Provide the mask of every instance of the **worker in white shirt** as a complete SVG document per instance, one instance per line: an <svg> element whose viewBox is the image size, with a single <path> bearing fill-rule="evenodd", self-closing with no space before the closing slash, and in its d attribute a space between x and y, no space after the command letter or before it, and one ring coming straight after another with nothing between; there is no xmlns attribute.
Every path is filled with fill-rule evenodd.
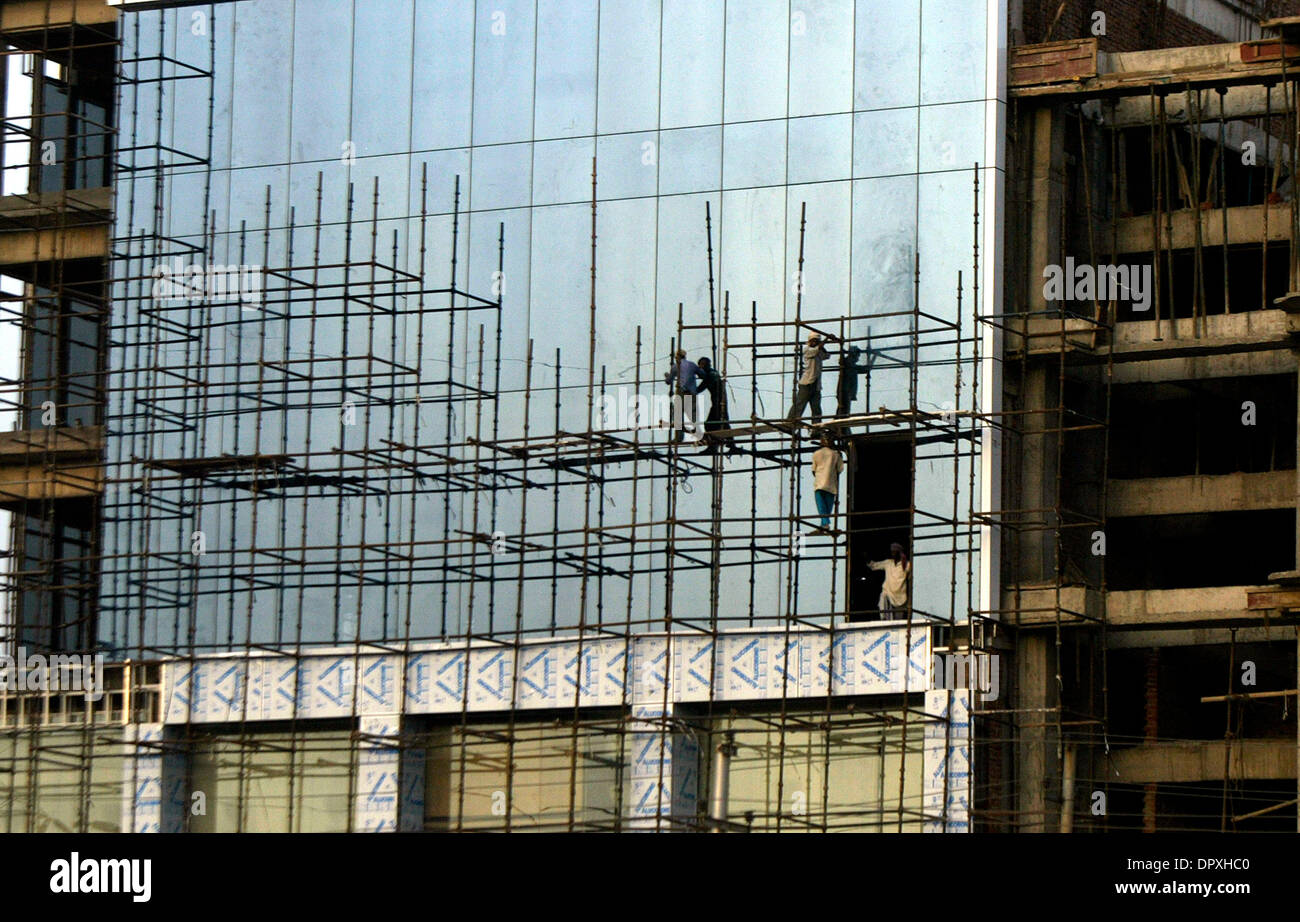
<svg viewBox="0 0 1300 922"><path fill-rule="evenodd" d="M869 562L870 569L884 571L885 577L878 605L883 620L886 612L902 611L907 608L909 599L908 592L911 569L910 559L900 543L895 542L890 544L890 557L884 560Z"/></svg>
<svg viewBox="0 0 1300 922"><path fill-rule="evenodd" d="M786 418L793 423L801 418L805 408L811 404L813 424L819 423L822 415L821 406L821 378L824 361L830 357L824 346L824 340L821 335L814 333L809 336L807 344L802 351L803 367L802 375L797 379L794 401Z"/></svg>
<svg viewBox="0 0 1300 922"><path fill-rule="evenodd" d="M828 437L822 436L821 447L814 452L811 463L814 479L816 505L821 518L821 529L827 529L830 524L830 517L835 508L838 491L839 477L844 465L843 459L839 451L832 447Z"/></svg>

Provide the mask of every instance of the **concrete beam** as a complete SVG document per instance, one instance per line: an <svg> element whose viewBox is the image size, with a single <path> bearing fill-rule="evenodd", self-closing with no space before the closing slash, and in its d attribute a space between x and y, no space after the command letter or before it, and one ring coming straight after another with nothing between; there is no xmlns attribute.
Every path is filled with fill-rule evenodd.
<svg viewBox="0 0 1300 922"><path fill-rule="evenodd" d="M1287 107L1282 89L1278 86L1248 85L1229 88L1222 98L1222 110L1218 93L1201 94L1200 118L1202 122L1217 122L1221 114L1228 119L1251 118L1268 114L1277 116ZM1116 100L1114 106L1088 101L1086 112L1094 112L1106 126L1118 128L1152 125L1152 102L1150 96L1136 96ZM1164 114L1166 123L1170 125L1188 124L1195 112L1195 106L1189 107L1187 94L1174 92L1165 97ZM1276 155L1284 142L1275 138L1271 144L1271 154ZM1262 163L1264 151L1261 143L1258 152ZM1159 100L1156 104L1157 120L1159 116ZM1217 136L1217 123L1213 128Z"/></svg>
<svg viewBox="0 0 1300 922"><path fill-rule="evenodd" d="M103 450L103 428L97 427L55 427L33 430L22 430L0 433L0 508L20 509L24 503L95 496L103 491L104 470L99 458Z"/></svg>
<svg viewBox="0 0 1300 922"><path fill-rule="evenodd" d="M109 187L41 193L37 192L0 196L0 226L21 229L55 225L107 223L111 221L112 191Z"/></svg>
<svg viewBox="0 0 1300 922"><path fill-rule="evenodd" d="M1192 318L1164 319L1157 324L1156 320L1126 321L1116 325L1113 351L1117 361L1148 360L1169 356L1213 355L1238 352L1263 351L1292 347L1296 320L1279 308L1228 314L1214 314L1203 318L1201 336L1196 337Z"/></svg>
<svg viewBox="0 0 1300 922"><path fill-rule="evenodd" d="M1004 586L1002 607L1004 622L1026 626L1041 626L1056 624L1059 600L1060 619L1063 624L1098 624L1103 616L1101 594L1094 590L1089 590L1082 586L1061 586L1058 597L1056 589L1050 585L1020 586L1018 594L1016 585Z"/></svg>
<svg viewBox="0 0 1300 922"><path fill-rule="evenodd" d="M98 456L104 449L103 426L87 427L54 427L41 429L0 432L0 463L11 463L20 458L26 459L32 455L58 455L67 457L80 456Z"/></svg>
<svg viewBox="0 0 1300 922"><path fill-rule="evenodd" d="M1107 639L1107 649L1146 649L1157 647L1224 645L1234 641L1239 644L1252 643L1291 643L1294 637L1293 627L1259 626L1236 628L1196 628L1169 630L1137 630L1108 632Z"/></svg>
<svg viewBox="0 0 1300 922"><path fill-rule="evenodd" d="M1299 67L1295 46L1287 46L1285 68L1281 56L1283 46L1277 40L1263 43L1227 43L1119 53L1099 53L1096 75L1073 80L1008 87L1012 97L1033 98L1147 95L1153 87L1158 91L1179 92L1188 87L1193 89L1255 84L1281 80L1284 69L1290 77ZM1022 54L1034 48L1031 44L1018 48Z"/></svg>
<svg viewBox="0 0 1300 922"><path fill-rule="evenodd" d="M1292 508L1296 501L1295 470L1285 470L1261 473L1237 473L1221 475L1193 475L1177 477L1159 477L1109 481L1107 497L1107 515L1111 517L1178 514Z"/></svg>
<svg viewBox="0 0 1300 922"><path fill-rule="evenodd" d="M1236 206L1227 208L1228 244L1258 244L1266 239L1270 241L1286 241L1290 239L1291 203ZM1223 242L1223 209L1196 209L1179 209L1168 216L1168 223L1162 220L1158 229L1161 250L1193 249L1196 241L1196 223L1200 220L1201 246L1220 246ZM1154 248L1153 243L1154 234L1151 216L1147 214L1121 218L1116 221L1115 251L1122 254L1150 254Z"/></svg>
<svg viewBox="0 0 1300 922"><path fill-rule="evenodd" d="M1110 630L1238 626L1263 623L1277 612L1300 606L1300 590L1286 590L1295 594L1295 599L1279 597L1277 586L1239 586L1152 590L1111 591L1104 593L1080 586L1063 586L1060 591L1062 624L1073 626L1094 624L1104 615ZM1004 587L1002 620L1007 623L1018 623L1023 627L1048 627L1056 624L1056 592L1051 586L1022 586L1017 604L1014 586ZM1252 597L1257 603L1254 607L1250 603Z"/></svg>
<svg viewBox="0 0 1300 922"><path fill-rule="evenodd" d="M58 229L32 230L28 229L12 230L0 233L0 265L16 265L58 260L87 259L105 259L109 253L109 229L107 225L87 225Z"/></svg>
<svg viewBox="0 0 1300 922"><path fill-rule="evenodd" d="M1112 383L1116 385L1176 381L1182 381L1281 374L1297 374L1298 363L1296 353L1289 349L1275 349L1268 351L1258 351L1153 359L1149 361L1118 363L1112 368Z"/></svg>
<svg viewBox="0 0 1300 922"><path fill-rule="evenodd" d="M0 433L0 508L21 508L23 503L40 502L50 499L75 499L104 493L104 469L99 458L104 449L104 428L95 427L54 427L47 429L24 429Z"/></svg>
<svg viewBox="0 0 1300 922"><path fill-rule="evenodd" d="M1249 617L1246 602L1248 590L1252 587L1233 586L1156 590L1111 591L1107 593L1106 610L1109 625L1115 628L1203 623L1228 622Z"/></svg>
<svg viewBox="0 0 1300 922"><path fill-rule="evenodd" d="M1231 745L1228 753L1229 777L1234 780L1262 780L1296 778L1296 742L1289 739L1239 739L1227 744L1223 741L1149 743L1128 749L1112 750L1111 763L1118 776L1115 780L1127 783L1182 783L1224 780L1225 745Z"/></svg>
<svg viewBox="0 0 1300 922"><path fill-rule="evenodd" d="M92 497L102 493L104 485L104 467L96 463L85 465L60 465L52 469L45 465L0 465L0 508L18 509L25 503Z"/></svg>
<svg viewBox="0 0 1300 922"><path fill-rule="evenodd" d="M1004 329L1004 352L1008 359L1019 357L1023 350L1023 343L1028 342L1030 356L1041 355L1055 355L1063 349L1067 351L1093 351L1097 345L1097 324L1081 317L1039 316L1010 318ZM1045 303L1039 305L1039 310L1045 309ZM1041 285L1038 295L1041 301Z"/></svg>
<svg viewBox="0 0 1300 922"><path fill-rule="evenodd" d="M105 0L8 0L0 5L0 32L11 32L41 29L47 26L72 25L99 25L117 22L119 12L106 4Z"/></svg>
<svg viewBox="0 0 1300 922"><path fill-rule="evenodd" d="M203 5L211 3L228 3L235 2L235 0L103 0L112 6L131 12Z"/></svg>
<svg viewBox="0 0 1300 922"><path fill-rule="evenodd" d="M1144 368L1157 359L1173 358L1188 359L1200 356L1218 356L1293 349L1300 330L1300 316L1277 308L1229 314L1214 314L1202 319L1202 336L1194 336L1193 319L1187 318L1119 322L1115 327L1112 346L1092 345L1094 324L1079 318L1067 318L1063 340L1060 319L1046 316L1028 318L1028 339L1030 343L1030 356L1055 354L1063 348L1085 361L1104 361L1108 352L1113 352L1116 363L1141 362ZM1008 359L1017 357L1024 334L1014 332L1014 328L1023 329L1023 320L1016 318L1008 323L1013 329L1006 334ZM1289 365L1285 359L1271 359L1288 371L1294 368L1294 356Z"/></svg>

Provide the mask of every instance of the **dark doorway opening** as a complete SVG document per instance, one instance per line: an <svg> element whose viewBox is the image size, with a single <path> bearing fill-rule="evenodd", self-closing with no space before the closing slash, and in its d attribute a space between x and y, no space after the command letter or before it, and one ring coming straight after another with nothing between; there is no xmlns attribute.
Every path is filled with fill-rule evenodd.
<svg viewBox="0 0 1300 922"><path fill-rule="evenodd" d="M870 569L869 562L883 560L888 556L891 542L898 542L911 553L912 457L912 440L906 433L881 436L861 436L851 439L849 446L848 511L848 622L875 620L879 617L878 603L884 578L884 572Z"/></svg>

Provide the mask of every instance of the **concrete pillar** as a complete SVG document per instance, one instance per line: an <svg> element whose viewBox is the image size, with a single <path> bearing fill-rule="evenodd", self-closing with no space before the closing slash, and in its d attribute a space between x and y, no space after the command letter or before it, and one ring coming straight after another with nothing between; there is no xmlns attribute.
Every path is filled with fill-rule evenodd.
<svg viewBox="0 0 1300 922"><path fill-rule="evenodd" d="M629 778L624 788L624 816L628 817L628 828L652 831L669 831L677 824L693 823L696 819L699 792L698 741L684 732L674 718L675 707L666 691L673 670L672 649L664 637L649 636L636 639L633 645L631 666Z"/></svg>
<svg viewBox="0 0 1300 922"><path fill-rule="evenodd" d="M694 822L697 814L699 744L687 734L674 731L673 706L634 705L632 709L629 782L625 787L625 815L629 817L628 828L652 831L669 831Z"/></svg>
<svg viewBox="0 0 1300 922"><path fill-rule="evenodd" d="M1049 367L1040 366L1027 369L1021 401L1022 408L1029 412L1024 416L1020 455L1019 500L1014 505L1021 509L1048 509L1055 506L1056 440L1060 435L1045 431L1057 425L1056 415L1040 412L1056 405L1057 380L1048 378ZM1030 527L1019 535L1019 553L1017 581L1021 583L1039 582L1051 578L1054 573L1053 547L1053 533L1034 523L1045 522L1051 524L1053 517L1051 512L1023 513L1021 519Z"/></svg>
<svg viewBox="0 0 1300 922"><path fill-rule="evenodd" d="M184 831L185 815L189 805L189 794L186 790L187 756L182 744L174 740L166 727L159 723L129 724L124 727L124 741L127 749L123 771L124 796L121 828L123 832L142 833L176 833Z"/></svg>
<svg viewBox="0 0 1300 922"><path fill-rule="evenodd" d="M1075 798L1077 751L1075 744L1071 743L1065 746L1062 775L1062 802L1059 831L1064 834L1073 833Z"/></svg>
<svg viewBox="0 0 1300 922"><path fill-rule="evenodd" d="M733 731L727 731L722 734L719 742L715 744L710 782L711 796L710 794L709 817L713 822L709 831L716 833L723 832L729 815L729 791L731 758L736 752Z"/></svg>
<svg viewBox="0 0 1300 922"><path fill-rule="evenodd" d="M1296 459L1295 483L1297 526L1295 530L1295 569L1300 572L1300 378L1297 378L1297 394L1296 449ZM1300 359L1300 351L1295 353Z"/></svg>
<svg viewBox="0 0 1300 922"><path fill-rule="evenodd" d="M1146 652L1145 661L1144 702L1144 741L1149 743L1156 742L1159 737L1158 715L1159 711L1159 674L1160 652L1159 648L1151 648ZM1158 787L1155 783L1146 783L1143 790L1143 832L1154 833L1156 829Z"/></svg>
<svg viewBox="0 0 1300 922"><path fill-rule="evenodd" d="M1017 716L1017 731L1021 744L1017 750L1017 808L1021 817L1020 832L1050 832L1054 830L1058 811L1049 811L1047 792L1056 788L1052 781L1055 771L1055 735L1048 726L1052 715L1046 710L1055 704L1053 647L1047 634L1022 634L1017 653L1017 693L1020 711Z"/></svg>
<svg viewBox="0 0 1300 922"><path fill-rule="evenodd" d="M970 711L973 694L969 689L937 689L925 692L925 714L941 719L927 721L924 734L923 765L923 809L928 818L922 830L927 833L970 832L971 768L971 748L972 726Z"/></svg>
<svg viewBox="0 0 1300 922"><path fill-rule="evenodd" d="M353 807L353 827L356 832L420 831L423 827L425 799L425 754L423 748L402 746L403 729L409 734L414 726L404 727L404 718L399 714L364 715L359 718L360 742Z"/></svg>
<svg viewBox="0 0 1300 922"><path fill-rule="evenodd" d="M1029 211L1028 222L1029 258L1027 277L1027 303L1029 311L1041 311L1049 307L1043 295L1043 268L1060 260L1060 236L1064 181L1064 138L1063 123L1049 104L1032 112L1032 150L1030 168Z"/></svg>

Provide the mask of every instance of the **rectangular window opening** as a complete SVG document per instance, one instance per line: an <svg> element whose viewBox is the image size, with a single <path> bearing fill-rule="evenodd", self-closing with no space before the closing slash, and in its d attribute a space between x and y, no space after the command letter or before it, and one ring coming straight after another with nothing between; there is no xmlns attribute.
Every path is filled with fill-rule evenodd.
<svg viewBox="0 0 1300 922"><path fill-rule="evenodd" d="M849 446L849 466L846 516L848 557L847 579L848 620L853 623L881 619L879 602L885 575L883 571L871 570L870 563L888 558L891 543L898 542L910 553L912 548L912 440L906 433L882 435L864 435L851 438Z"/></svg>

